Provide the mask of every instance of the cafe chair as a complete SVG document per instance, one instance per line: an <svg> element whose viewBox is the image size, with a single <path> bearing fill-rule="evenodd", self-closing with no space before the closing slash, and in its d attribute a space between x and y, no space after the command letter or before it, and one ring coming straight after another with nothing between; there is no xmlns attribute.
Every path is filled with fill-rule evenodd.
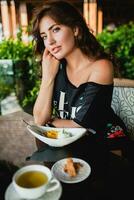
<svg viewBox="0 0 134 200"><path fill-rule="evenodd" d="M107 142L109 150L118 155L128 157L128 158L132 157L132 156L134 152L134 111L134 80L127 79L115 78L114 81L114 87L112 101L112 107L117 115L123 120L127 128L128 136L116 138L108 139L107 138Z"/></svg>

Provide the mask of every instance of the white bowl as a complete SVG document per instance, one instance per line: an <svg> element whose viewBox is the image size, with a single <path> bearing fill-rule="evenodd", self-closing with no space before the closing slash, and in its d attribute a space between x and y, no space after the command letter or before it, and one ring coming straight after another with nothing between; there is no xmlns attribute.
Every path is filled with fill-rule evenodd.
<svg viewBox="0 0 134 200"><path fill-rule="evenodd" d="M72 143L81 137L86 133L86 129L84 128L57 128L41 126L32 125L28 125L27 128L29 132L41 141L49 145L50 146L57 147L61 147L69 144ZM58 131L58 138L56 139L46 137L43 133L43 132L48 131L49 131L52 130Z"/></svg>

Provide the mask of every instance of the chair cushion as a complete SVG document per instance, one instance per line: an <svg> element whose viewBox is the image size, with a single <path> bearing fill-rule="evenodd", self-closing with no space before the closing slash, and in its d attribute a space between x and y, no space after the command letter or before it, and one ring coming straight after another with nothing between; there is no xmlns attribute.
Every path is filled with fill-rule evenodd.
<svg viewBox="0 0 134 200"><path fill-rule="evenodd" d="M122 87L114 86L112 101L112 107L117 115L123 120L127 127L130 138L134 140L134 88L132 87Z"/></svg>

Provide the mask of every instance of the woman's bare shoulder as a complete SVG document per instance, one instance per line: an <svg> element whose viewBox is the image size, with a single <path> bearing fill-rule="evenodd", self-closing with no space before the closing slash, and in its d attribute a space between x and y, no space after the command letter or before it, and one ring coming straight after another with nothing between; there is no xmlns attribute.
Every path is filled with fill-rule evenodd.
<svg viewBox="0 0 134 200"><path fill-rule="evenodd" d="M105 84L109 84L113 83L113 75L114 73L113 66L112 62L106 59L103 59L95 61L92 65L92 72L89 78L89 81L98 82L96 83Z"/></svg>

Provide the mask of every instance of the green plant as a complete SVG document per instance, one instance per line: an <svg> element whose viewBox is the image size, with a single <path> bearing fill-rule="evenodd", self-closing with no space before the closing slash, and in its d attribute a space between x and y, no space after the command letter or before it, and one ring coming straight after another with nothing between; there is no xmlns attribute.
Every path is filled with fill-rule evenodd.
<svg viewBox="0 0 134 200"><path fill-rule="evenodd" d="M13 87L12 89L11 85L7 84L4 79L5 78L0 78L0 92L1 90L0 95L0 101L6 97L9 93L13 92Z"/></svg>
<svg viewBox="0 0 134 200"><path fill-rule="evenodd" d="M32 98L29 94L31 90L35 87L36 83L36 81L38 78L38 73L39 69L38 64L34 56L33 49L33 43L31 42L30 41L28 45L23 43L23 42L21 39L21 31L20 31L16 40L14 40L11 38L7 40L3 40L0 44L0 59L10 59L13 61L14 65L14 74L15 92L22 107L23 105L23 99L26 103L25 97L28 98ZM3 95L5 98L5 90L3 86L0 91L1 91L1 95L3 93L2 97ZM31 102L31 99L28 101L27 99L27 104ZM2 79L2 76L0 76L0 79Z"/></svg>
<svg viewBox="0 0 134 200"><path fill-rule="evenodd" d="M134 23L132 22L129 23L118 27L113 31L111 33L106 26L102 33L97 36L98 41L99 41L107 52L110 52L116 56L119 61L120 65L120 69L121 75L122 77L127 78L134 79L134 39Z"/></svg>
<svg viewBox="0 0 134 200"><path fill-rule="evenodd" d="M39 90L40 84L40 80L37 80L34 87L33 86L32 90L29 91L27 95L27 97L26 95L23 101L23 105L22 103L23 107L25 107L30 104L30 105L34 106L33 105L37 97Z"/></svg>

